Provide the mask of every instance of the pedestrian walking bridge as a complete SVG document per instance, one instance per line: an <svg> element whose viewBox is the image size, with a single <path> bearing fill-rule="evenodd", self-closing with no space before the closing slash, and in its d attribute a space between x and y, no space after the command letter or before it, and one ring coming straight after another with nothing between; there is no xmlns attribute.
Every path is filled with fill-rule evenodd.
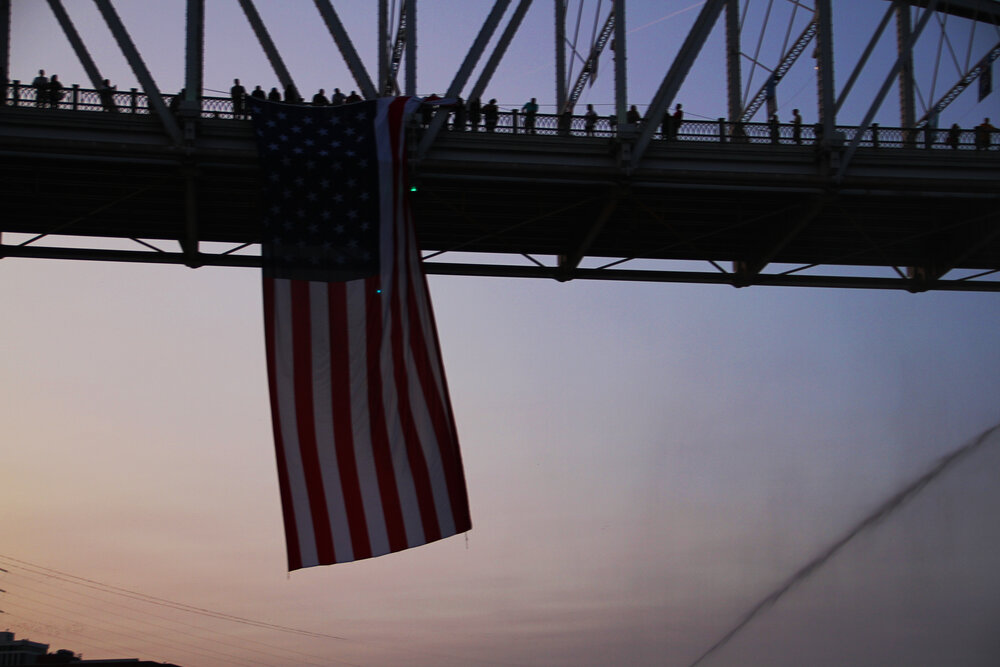
<svg viewBox="0 0 1000 667"><path fill-rule="evenodd" d="M954 136L942 130L868 127L856 138L857 127L840 127L828 141L816 136L813 127L718 121L685 121L674 139L657 131L645 146L636 127L615 127L603 117L589 134L580 115L560 124L555 116L538 115L535 133L527 135L515 111L503 112L495 132L450 129L447 122L411 128L410 174L420 242L430 274L711 283L736 286L765 285L1000 291L1000 136L978 137L971 127ZM69 89L57 108L37 108L31 90L14 84L0 113L0 192L4 208L0 230L0 256L171 263L193 266L258 266L261 228L258 212L259 174L250 121L233 117L230 100L205 98L200 111L179 116L183 142L172 141L137 91L115 93L115 113L109 113L94 90Z"/></svg>

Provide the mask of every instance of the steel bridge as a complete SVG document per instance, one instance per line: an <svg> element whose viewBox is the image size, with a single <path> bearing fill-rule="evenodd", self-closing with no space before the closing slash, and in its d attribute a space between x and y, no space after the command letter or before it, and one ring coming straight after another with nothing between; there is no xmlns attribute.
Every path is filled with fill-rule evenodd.
<svg viewBox="0 0 1000 667"><path fill-rule="evenodd" d="M503 113L494 132L457 124L453 106L436 106L427 124L415 121L410 136L410 165L418 231L428 274L710 283L737 286L784 285L1000 292L1000 134L985 128L939 126L938 120L966 89L979 87L980 98L991 94L992 63L1000 54L1000 1L874 1L885 11L840 91L834 87L833 2L795 3L777 63L746 52L745 18L752 0L705 1L638 124L628 118L626 1L614 0L595 18L592 42L581 45L566 35L570 0L555 0L555 114L539 114L530 133L516 108ZM180 96L161 92L110 0L93 0L140 84L135 89L101 93L102 75L60 0L47 1L91 81L89 86L70 85L55 104L38 100L33 85L10 78L11 1L0 0L5 105L0 108L0 256L258 267L260 232L256 151L248 120L235 116L231 99L203 95L204 0L187 0L185 89ZM314 0L362 95L417 94L417 2L378 2L377 76L370 76L330 0ZM444 96L481 98L533 2L496 0ZM728 109L718 119L687 119L671 130L668 112L717 24L724 34ZM780 123L772 116L781 85L811 48L817 123ZM919 87L917 39L939 29L938 43L965 54L941 95L925 100ZM877 66L870 58L891 22L896 26L895 63L877 63L885 77L864 114L846 126L836 114L863 71ZM577 106L581 93L609 58L614 68L614 111L590 126ZM252 0L237 0L283 87L295 84ZM894 88L900 97L899 122L890 128L872 122L886 97ZM767 73L758 89L740 67L748 62ZM951 20L970 35L963 46L946 27ZM990 36L984 49L970 36L984 27Z"/></svg>

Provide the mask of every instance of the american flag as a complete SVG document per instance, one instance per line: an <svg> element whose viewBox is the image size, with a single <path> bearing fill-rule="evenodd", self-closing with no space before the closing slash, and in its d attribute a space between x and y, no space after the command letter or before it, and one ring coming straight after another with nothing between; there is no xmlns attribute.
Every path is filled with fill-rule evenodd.
<svg viewBox="0 0 1000 667"><path fill-rule="evenodd" d="M251 106L263 171L263 282L265 333L272 417L286 536L289 570L368 558L413 547L471 529L463 468L428 291L417 248L404 174L404 122L420 101L412 98L385 98L335 107L314 107L252 101Z"/></svg>

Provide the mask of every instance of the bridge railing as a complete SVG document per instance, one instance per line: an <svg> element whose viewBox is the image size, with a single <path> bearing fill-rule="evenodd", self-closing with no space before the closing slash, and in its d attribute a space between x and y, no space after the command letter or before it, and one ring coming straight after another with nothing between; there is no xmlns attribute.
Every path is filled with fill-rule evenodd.
<svg viewBox="0 0 1000 667"><path fill-rule="evenodd" d="M716 120L684 120L678 128L660 127L654 136L657 140L668 141L770 145L817 145L820 134L819 126L803 124L797 128L790 123L732 123L721 118ZM587 137L635 136L641 127L631 124L618 128L612 116L598 116L589 128L586 116L578 115L535 114L532 124L527 117L516 109L499 111L494 127L488 130L483 117L473 126L466 113L464 120L451 111L446 130L487 133ZM136 114L153 114L146 95L135 88L125 91L99 91L74 85L63 88L58 100L40 99L34 86L14 80L6 84L3 96L4 106L43 108L88 112L110 112ZM863 132L859 146L875 148L913 148L966 150L983 149L1000 149L1000 131L986 132L980 129L911 129L879 126L874 124ZM202 97L201 102L201 118L236 119L231 97ZM849 126L837 126L834 144L851 142L860 128ZM178 95L166 94L162 98L169 108L179 101Z"/></svg>

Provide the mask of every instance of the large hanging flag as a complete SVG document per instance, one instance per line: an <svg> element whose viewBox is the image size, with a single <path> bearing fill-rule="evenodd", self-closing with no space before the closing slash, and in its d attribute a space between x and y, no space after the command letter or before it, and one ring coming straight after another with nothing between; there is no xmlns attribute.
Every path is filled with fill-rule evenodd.
<svg viewBox="0 0 1000 667"><path fill-rule="evenodd" d="M263 172L263 288L266 349L273 426L290 570L367 558L414 547L471 529L461 458L425 276L422 271L406 189L404 123L420 100L387 98L333 107L315 107L251 101Z"/></svg>

